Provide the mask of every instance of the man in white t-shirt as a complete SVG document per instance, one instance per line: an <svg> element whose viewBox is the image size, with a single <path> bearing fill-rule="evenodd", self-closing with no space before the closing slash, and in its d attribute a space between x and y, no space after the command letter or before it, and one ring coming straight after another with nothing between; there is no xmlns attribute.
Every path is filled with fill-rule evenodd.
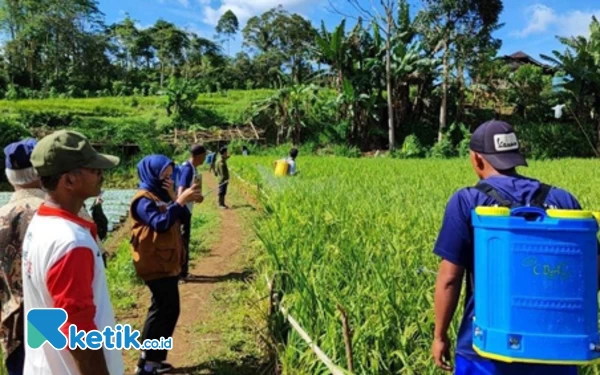
<svg viewBox="0 0 600 375"><path fill-rule="evenodd" d="M298 173L296 165L296 159L298 155L298 150L294 147L290 152L289 156L286 160L289 166L288 169L288 175L294 176Z"/></svg>
<svg viewBox="0 0 600 375"><path fill-rule="evenodd" d="M58 131L40 140L32 152L31 163L40 177L42 186L46 193L45 199L33 217L27 229L23 245L22 268L24 303L24 316L33 308L61 308L67 312L68 317L60 331L68 338L70 325L75 325L78 331L98 330L102 332L106 327L115 328L115 318L108 291L104 264L97 241L97 230L95 224L78 216L85 200L99 195L103 180L103 170L117 166L120 160L116 157L97 153L83 135L69 131ZM47 375L63 374L108 375L124 375L124 366L121 350L64 349L59 351L46 343L36 350L26 345L24 374Z"/></svg>

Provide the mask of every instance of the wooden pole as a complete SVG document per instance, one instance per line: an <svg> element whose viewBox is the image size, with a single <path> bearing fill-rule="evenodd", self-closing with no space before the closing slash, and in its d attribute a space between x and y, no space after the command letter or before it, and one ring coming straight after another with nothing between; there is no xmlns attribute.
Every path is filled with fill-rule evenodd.
<svg viewBox="0 0 600 375"><path fill-rule="evenodd" d="M256 136L256 139L259 139L260 138L258 133L252 121L249 122L249 123L253 130Z"/></svg>

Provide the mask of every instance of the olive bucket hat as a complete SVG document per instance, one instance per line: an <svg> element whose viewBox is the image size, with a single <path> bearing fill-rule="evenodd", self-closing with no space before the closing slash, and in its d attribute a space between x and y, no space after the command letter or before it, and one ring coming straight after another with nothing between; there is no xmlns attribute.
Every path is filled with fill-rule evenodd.
<svg viewBox="0 0 600 375"><path fill-rule="evenodd" d="M67 172L77 168L103 169L109 169L117 166L121 160L118 157L99 153L94 149L87 138L78 132L62 130L53 133L45 137L38 142L31 155L31 163L41 177L55 175Z"/></svg>

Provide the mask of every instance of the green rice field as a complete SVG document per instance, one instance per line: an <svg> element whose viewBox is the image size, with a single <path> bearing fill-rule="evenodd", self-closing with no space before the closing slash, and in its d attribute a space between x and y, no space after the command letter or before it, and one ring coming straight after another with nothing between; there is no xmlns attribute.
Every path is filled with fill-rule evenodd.
<svg viewBox="0 0 600 375"><path fill-rule="evenodd" d="M467 159L402 161L383 158L359 159L304 157L300 156L297 162L299 175L292 178L280 178L273 176L273 157L235 157L230 160L231 169L252 187L261 189L267 215L256 224L256 231L266 251L262 262L264 274L276 280L283 293L282 303L321 349L340 367L346 368L346 357L338 304L347 312L353 333L354 370L355 374L439 374L429 354L434 325L433 302L435 275L422 269L437 271L438 260L432 251L447 200L459 188L475 184L477 179ZM565 159L558 161L533 161L518 172L571 191L586 209L600 210L600 161ZM281 355L285 373L316 374L329 373L298 334L292 333ZM454 339L462 309L455 316L450 336ZM588 367L582 374L597 374L599 369Z"/></svg>

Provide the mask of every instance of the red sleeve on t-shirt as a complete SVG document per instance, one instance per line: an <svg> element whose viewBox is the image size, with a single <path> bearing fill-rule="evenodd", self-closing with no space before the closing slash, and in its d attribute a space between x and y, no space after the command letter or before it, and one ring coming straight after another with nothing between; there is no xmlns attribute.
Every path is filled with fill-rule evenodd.
<svg viewBox="0 0 600 375"><path fill-rule="evenodd" d="M71 324L75 325L79 331L88 331L97 329L95 322L96 307L94 303L94 297L92 285L94 276L95 260L93 251L85 247L80 247L72 250L52 266L47 275L47 286L54 303L54 308L62 308L67 312L68 316L67 322L61 327L61 331L68 337L68 329Z"/></svg>

